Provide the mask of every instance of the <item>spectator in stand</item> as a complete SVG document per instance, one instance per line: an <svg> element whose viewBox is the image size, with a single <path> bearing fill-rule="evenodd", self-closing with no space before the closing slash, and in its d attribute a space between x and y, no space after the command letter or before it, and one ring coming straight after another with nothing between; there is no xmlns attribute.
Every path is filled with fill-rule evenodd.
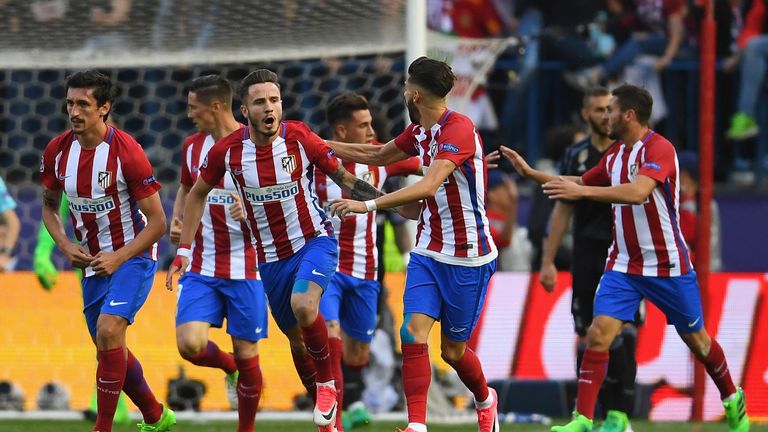
<svg viewBox="0 0 768 432"><path fill-rule="evenodd" d="M13 270L14 265L13 252L19 236L20 228L20 222L15 210L17 205L11 196L2 178L0 178L0 273Z"/></svg>
<svg viewBox="0 0 768 432"><path fill-rule="evenodd" d="M698 218L699 162L698 155L692 151L683 151L678 154L678 160L680 171L680 222L682 234L691 254L691 259L695 261L699 236L698 231ZM720 225L719 207L714 199L711 203L710 259L710 271L720 271L722 267Z"/></svg>
<svg viewBox="0 0 768 432"><path fill-rule="evenodd" d="M678 54L681 48L687 44L685 40L686 30L684 21L687 14L686 0L636 0L635 18L633 27L635 31L629 39L623 44L603 63L580 71L568 72L564 75L565 80L575 88L583 90L599 84L612 77L616 77L639 56L644 54L658 57L653 67L658 71L663 70Z"/></svg>
<svg viewBox="0 0 768 432"><path fill-rule="evenodd" d="M768 19L768 6L766 0L754 0L744 2L744 8L746 12L743 29L738 38L738 43L741 65L741 74L738 94L737 111L731 118L729 128L726 133L727 138L738 142L757 136L759 132L756 116L758 98L762 94L762 90L765 80L768 56L768 37L766 23ZM741 157L741 152L737 147L735 164L737 169L748 169L749 162ZM764 164L768 169L768 157L763 160L755 160L754 164Z"/></svg>
<svg viewBox="0 0 768 432"><path fill-rule="evenodd" d="M503 264L508 260L506 256L512 245L512 238L516 224L517 216L518 193L515 181L500 169L488 170L487 202L486 211L490 226L490 233L499 250L499 271L506 271L511 270Z"/></svg>

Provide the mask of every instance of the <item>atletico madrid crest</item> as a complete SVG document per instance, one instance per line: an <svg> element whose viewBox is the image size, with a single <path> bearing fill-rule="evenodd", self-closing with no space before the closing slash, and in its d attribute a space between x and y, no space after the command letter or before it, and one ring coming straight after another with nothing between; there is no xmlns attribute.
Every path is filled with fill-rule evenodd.
<svg viewBox="0 0 768 432"><path fill-rule="evenodd" d="M112 172L110 171L99 171L97 175L98 183L101 188L106 190L107 188L111 186L112 182Z"/></svg>
<svg viewBox="0 0 768 432"><path fill-rule="evenodd" d="M292 155L288 156L282 157L281 162L282 168L287 174L291 174L296 168L296 160L295 155Z"/></svg>

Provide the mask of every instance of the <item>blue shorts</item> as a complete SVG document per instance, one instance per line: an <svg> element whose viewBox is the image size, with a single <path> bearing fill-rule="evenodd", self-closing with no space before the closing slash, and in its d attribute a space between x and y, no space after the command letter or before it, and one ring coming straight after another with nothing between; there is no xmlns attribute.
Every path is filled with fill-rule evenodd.
<svg viewBox="0 0 768 432"><path fill-rule="evenodd" d="M478 321L484 302L489 281L496 269L496 260L480 266L474 267L446 264L429 257L411 252L408 266L404 296L404 313L421 313L441 321L443 333L451 340L458 342L467 341Z"/></svg>
<svg viewBox="0 0 768 432"><path fill-rule="evenodd" d="M333 238L323 236L312 239L294 255L282 260L259 264L259 270L265 289L271 311L276 323L282 331L286 331L298 324L291 307L290 300L294 284L297 280L305 280L317 283L325 291L334 275L338 260L337 241Z"/></svg>
<svg viewBox="0 0 768 432"><path fill-rule="evenodd" d="M233 280L206 276L195 273L187 272L179 280L176 319L176 326L189 322L197 321L210 323L214 327L221 328L225 316L227 320L227 333L236 338L254 342L267 337L268 331L267 303L262 282L258 280Z"/></svg>
<svg viewBox="0 0 768 432"><path fill-rule="evenodd" d="M343 332L356 340L366 343L371 343L376 326L378 299L381 288L378 281L362 279L345 274L337 272L322 297L320 303L320 312L324 317L326 321L339 321Z"/></svg>
<svg viewBox="0 0 768 432"><path fill-rule="evenodd" d="M704 321L698 283L696 277L696 273L692 271L683 276L669 277L653 277L629 274L613 271L606 271L600 281L594 302L594 316L605 315L624 321L633 321L641 299L645 298L655 305L666 315L668 323L674 325L678 333L696 333L704 326Z"/></svg>
<svg viewBox="0 0 768 432"><path fill-rule="evenodd" d="M90 276L82 279L81 283L84 306L84 313L89 331L92 337L96 337L97 323L99 315L104 314L116 315L125 318L129 324L133 323L136 314L145 302L152 287L157 267L157 262L145 257L134 257L124 262L111 276Z"/></svg>

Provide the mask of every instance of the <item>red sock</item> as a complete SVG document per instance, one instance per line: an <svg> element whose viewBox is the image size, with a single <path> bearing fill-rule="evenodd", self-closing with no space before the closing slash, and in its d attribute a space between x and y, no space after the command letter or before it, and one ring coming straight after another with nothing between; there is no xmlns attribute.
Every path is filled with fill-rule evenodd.
<svg viewBox="0 0 768 432"><path fill-rule="evenodd" d="M409 423L415 423L426 424L427 395L431 379L431 365L429 359L428 347L426 343L417 343L409 344L403 343L402 347L403 361L402 370L403 390L406 398Z"/></svg>
<svg viewBox="0 0 768 432"><path fill-rule="evenodd" d="M123 390L126 394L141 411L145 423L149 424L156 423L162 415L163 407L157 400L147 383L143 374L143 369L140 363L129 349L128 351L127 370Z"/></svg>
<svg viewBox="0 0 768 432"><path fill-rule="evenodd" d="M462 357L456 362L445 361L455 369L460 379L474 395L476 401L482 402L488 399L489 391L486 380L483 373L481 364L476 354L472 350L467 347Z"/></svg>
<svg viewBox="0 0 768 432"><path fill-rule="evenodd" d="M194 356L185 358L194 364L200 366L216 368L222 369L225 373L229 374L235 372L237 368L233 355L222 351L220 349L214 342L209 341L205 349Z"/></svg>
<svg viewBox="0 0 768 432"><path fill-rule="evenodd" d="M337 402L339 408L343 407L344 385L342 369L341 365L343 353L342 339L335 337L329 337L328 341L332 364L334 381L337 394ZM336 426L337 430L342 430L342 410L338 409L336 417Z"/></svg>
<svg viewBox="0 0 768 432"><path fill-rule="evenodd" d="M711 339L711 346L708 355L704 358L699 360L705 365L707 372L714 382L720 392L722 400L737 392L730 373L724 353L720 345L715 339Z"/></svg>
<svg viewBox="0 0 768 432"><path fill-rule="evenodd" d="M98 364L96 376L97 400L97 417L93 431L110 432L112 427L113 419L118 401L126 375L127 362L125 356L125 347L119 347L108 350L100 350L97 352Z"/></svg>
<svg viewBox="0 0 768 432"><path fill-rule="evenodd" d="M302 383L306 389L314 403L316 400L316 376L317 374L314 363L308 353L304 350L297 352L292 349L291 353L296 370Z"/></svg>
<svg viewBox="0 0 768 432"><path fill-rule="evenodd" d="M255 419L262 388L262 373L259 364L259 356L245 359L239 358L234 358L239 371L239 375L237 387L238 401L238 423L237 432L253 432L255 424Z"/></svg>
<svg viewBox="0 0 768 432"><path fill-rule="evenodd" d="M323 383L328 382L334 379L328 343L328 338L326 325L323 316L318 313L315 321L307 326L301 326L303 338L307 351L314 362L317 373L317 382Z"/></svg>
<svg viewBox="0 0 768 432"><path fill-rule="evenodd" d="M607 366L609 358L609 353L594 351L588 348L584 352L578 378L577 409L578 413L590 419L594 419L594 413L597 397L606 374Z"/></svg>

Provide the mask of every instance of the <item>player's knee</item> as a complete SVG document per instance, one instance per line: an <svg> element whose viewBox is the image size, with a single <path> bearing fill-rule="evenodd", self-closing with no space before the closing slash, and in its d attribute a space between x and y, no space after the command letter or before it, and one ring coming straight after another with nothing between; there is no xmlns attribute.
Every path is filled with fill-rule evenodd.
<svg viewBox="0 0 768 432"><path fill-rule="evenodd" d="M701 331L693 334L684 334L680 336L695 356L700 359L705 359L709 353L711 346L711 340L708 334Z"/></svg>
<svg viewBox="0 0 768 432"><path fill-rule="evenodd" d="M187 360L191 361L204 351L207 345L207 341L201 341L196 338L187 336L183 336L181 337L177 337L177 346L179 353L181 357Z"/></svg>
<svg viewBox="0 0 768 432"><path fill-rule="evenodd" d="M100 318L97 324L96 339L96 344L99 349L107 349L122 345L124 339L126 324L122 322L123 318L117 317L113 318Z"/></svg>
<svg viewBox="0 0 768 432"><path fill-rule="evenodd" d="M601 326L593 324L587 329L586 342L587 346L589 349L605 351L608 350L616 335L612 335L607 332Z"/></svg>
<svg viewBox="0 0 768 432"><path fill-rule="evenodd" d="M405 314L403 323L400 328L400 332L401 342L411 344L416 342L416 335L415 337L416 330L411 322L412 314Z"/></svg>
<svg viewBox="0 0 768 432"><path fill-rule="evenodd" d="M361 342L359 343L353 343L348 345L349 349L344 352L344 362L349 365L354 366L361 366L367 364L369 360L369 345Z"/></svg>
<svg viewBox="0 0 768 432"><path fill-rule="evenodd" d="M296 318L301 325L307 325L312 323L316 317L318 312L318 302L311 296L305 293L294 293L291 297L291 308Z"/></svg>
<svg viewBox="0 0 768 432"><path fill-rule="evenodd" d="M450 365L453 365L461 359L464 354L466 345L462 343L449 343L443 342L441 345L441 357L444 361Z"/></svg>

